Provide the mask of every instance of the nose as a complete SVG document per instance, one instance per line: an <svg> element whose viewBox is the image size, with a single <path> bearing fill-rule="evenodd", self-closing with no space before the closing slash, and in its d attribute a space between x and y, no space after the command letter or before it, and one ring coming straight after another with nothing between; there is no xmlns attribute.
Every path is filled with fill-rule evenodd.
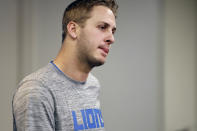
<svg viewBox="0 0 197 131"><path fill-rule="evenodd" d="M114 35L111 31L106 38L105 40L106 44L110 45L114 43L115 41Z"/></svg>

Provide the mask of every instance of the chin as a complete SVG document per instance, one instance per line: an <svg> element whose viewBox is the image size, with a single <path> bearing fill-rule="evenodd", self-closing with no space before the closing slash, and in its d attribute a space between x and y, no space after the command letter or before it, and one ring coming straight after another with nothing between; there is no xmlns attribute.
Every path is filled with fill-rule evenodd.
<svg viewBox="0 0 197 131"><path fill-rule="evenodd" d="M103 60L92 60L88 62L91 67L100 66L104 64L106 62Z"/></svg>

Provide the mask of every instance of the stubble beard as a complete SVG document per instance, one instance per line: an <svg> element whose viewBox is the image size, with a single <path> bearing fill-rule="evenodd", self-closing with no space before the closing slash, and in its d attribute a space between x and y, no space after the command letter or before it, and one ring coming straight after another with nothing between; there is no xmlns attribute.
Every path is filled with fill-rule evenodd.
<svg viewBox="0 0 197 131"><path fill-rule="evenodd" d="M94 59L91 60L89 59L88 63L91 68L103 65L105 63L100 61L99 61L95 59L93 60Z"/></svg>
<svg viewBox="0 0 197 131"><path fill-rule="evenodd" d="M100 66L104 64L105 63L97 59L91 54L90 54L88 50L82 49L82 51L78 52L78 58L80 62L85 64L91 69L95 67Z"/></svg>
<svg viewBox="0 0 197 131"><path fill-rule="evenodd" d="M87 38L87 37L84 32L82 32L82 36L79 38L79 42L80 42L78 46L78 53L77 51L79 61L82 63L88 64L86 65L91 69L97 66L100 66L104 64L105 62L102 61L96 58L96 56L94 56L94 52L93 54L91 47L87 46L91 44L86 38Z"/></svg>

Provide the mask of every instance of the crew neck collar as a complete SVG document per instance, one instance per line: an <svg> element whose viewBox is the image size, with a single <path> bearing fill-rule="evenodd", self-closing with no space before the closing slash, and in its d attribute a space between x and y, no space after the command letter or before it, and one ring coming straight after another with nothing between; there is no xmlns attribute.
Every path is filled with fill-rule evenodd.
<svg viewBox="0 0 197 131"><path fill-rule="evenodd" d="M58 66L52 61L49 62L56 68L56 70L62 74L63 74L64 77L67 77L65 78L77 84L85 84L87 80L82 82L80 81L75 80L66 75L59 67L58 69Z"/></svg>

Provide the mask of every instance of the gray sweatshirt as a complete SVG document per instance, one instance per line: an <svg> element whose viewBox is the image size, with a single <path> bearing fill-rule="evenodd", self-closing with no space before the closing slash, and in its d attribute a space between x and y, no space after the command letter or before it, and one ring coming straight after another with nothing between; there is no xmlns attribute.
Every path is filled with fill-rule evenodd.
<svg viewBox="0 0 197 131"><path fill-rule="evenodd" d="M31 74L23 79L20 83L18 88L13 98L12 109L13 107L13 121L14 131L78 131L82 130L93 131L104 131L104 124L100 108L100 103L98 99L100 87L97 79L91 74L90 74L85 82L80 82L73 80L67 76L52 62L46 66L36 72Z"/></svg>

